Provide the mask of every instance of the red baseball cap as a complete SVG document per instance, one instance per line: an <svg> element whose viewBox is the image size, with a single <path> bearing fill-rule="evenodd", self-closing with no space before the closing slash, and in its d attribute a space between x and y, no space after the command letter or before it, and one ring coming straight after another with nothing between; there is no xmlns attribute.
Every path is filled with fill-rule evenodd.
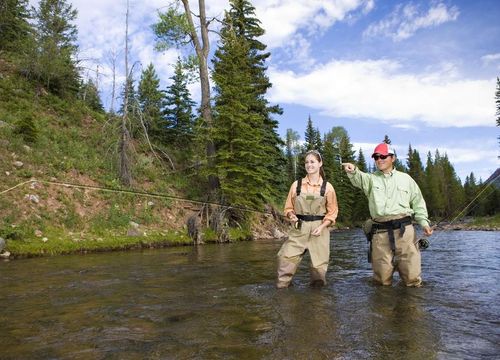
<svg viewBox="0 0 500 360"><path fill-rule="evenodd" d="M383 155L394 155L395 153L395 151L386 143L381 143L375 147L372 157L376 154Z"/></svg>

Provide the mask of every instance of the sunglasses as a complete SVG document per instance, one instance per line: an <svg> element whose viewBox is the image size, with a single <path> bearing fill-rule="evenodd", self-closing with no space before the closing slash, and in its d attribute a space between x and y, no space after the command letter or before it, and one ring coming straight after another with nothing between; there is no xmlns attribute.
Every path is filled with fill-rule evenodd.
<svg viewBox="0 0 500 360"><path fill-rule="evenodd" d="M389 157L392 157L392 155L378 155L376 154L372 156L375 161L379 160L380 159L384 160Z"/></svg>

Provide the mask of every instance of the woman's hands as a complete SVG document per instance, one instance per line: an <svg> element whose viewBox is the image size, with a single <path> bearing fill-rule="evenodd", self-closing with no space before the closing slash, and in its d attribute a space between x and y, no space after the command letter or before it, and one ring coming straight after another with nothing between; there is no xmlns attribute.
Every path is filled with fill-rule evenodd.
<svg viewBox="0 0 500 360"><path fill-rule="evenodd" d="M329 226L331 222L328 220L321 222L321 225L314 229L311 233L311 235L315 236L319 236L323 230L325 228Z"/></svg>

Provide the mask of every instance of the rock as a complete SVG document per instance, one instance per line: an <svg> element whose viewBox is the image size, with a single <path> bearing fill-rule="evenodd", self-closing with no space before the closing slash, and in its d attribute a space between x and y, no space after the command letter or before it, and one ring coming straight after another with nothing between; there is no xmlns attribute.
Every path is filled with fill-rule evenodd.
<svg viewBox="0 0 500 360"><path fill-rule="evenodd" d="M4 258L5 259L9 258L9 257L11 253L8 251L4 251L6 252L0 252L0 258Z"/></svg>
<svg viewBox="0 0 500 360"><path fill-rule="evenodd" d="M34 235L37 237L42 237L43 234L41 230L37 229L34 231Z"/></svg>
<svg viewBox="0 0 500 360"><path fill-rule="evenodd" d="M30 184L30 189L35 189L40 188L40 184L37 182L35 181Z"/></svg>
<svg viewBox="0 0 500 360"><path fill-rule="evenodd" d="M9 171L5 171L6 176L10 176L10 172Z"/></svg>
<svg viewBox="0 0 500 360"><path fill-rule="evenodd" d="M274 230L273 228L273 232L272 234L273 238L280 239L281 239L287 236L286 234L279 230L280 229L275 228Z"/></svg>
<svg viewBox="0 0 500 360"><path fill-rule="evenodd" d="M23 145L23 149L27 152L31 152L31 150L32 150L30 146L26 145Z"/></svg>
<svg viewBox="0 0 500 360"><path fill-rule="evenodd" d="M26 194L25 196L25 200L26 198L27 200L32 202L33 203L38 204L39 202L39 197L37 195L31 194Z"/></svg>
<svg viewBox="0 0 500 360"><path fill-rule="evenodd" d="M4 239L0 237L0 252L2 252L5 247L5 243L6 244Z"/></svg>
<svg viewBox="0 0 500 360"><path fill-rule="evenodd" d="M24 166L23 162L19 161L15 161L13 164L17 169L18 167L18 169L23 167Z"/></svg>
<svg viewBox="0 0 500 360"><path fill-rule="evenodd" d="M137 229L139 228L139 224L132 221L130 221L129 224L132 228Z"/></svg>
<svg viewBox="0 0 500 360"><path fill-rule="evenodd" d="M146 204L150 207L153 207L154 206L154 202L152 201L150 201Z"/></svg>
<svg viewBox="0 0 500 360"><path fill-rule="evenodd" d="M131 228L127 230L127 236L132 237L142 237L144 234L137 228Z"/></svg>

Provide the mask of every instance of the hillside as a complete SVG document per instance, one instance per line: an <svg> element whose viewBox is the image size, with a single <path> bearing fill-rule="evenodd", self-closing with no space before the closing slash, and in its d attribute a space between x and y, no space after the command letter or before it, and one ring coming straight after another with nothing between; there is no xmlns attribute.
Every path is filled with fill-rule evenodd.
<svg viewBox="0 0 500 360"><path fill-rule="evenodd" d="M139 141L134 141L133 182L130 188L122 188L117 177L116 161L117 133L115 129L117 120L91 110L79 100L64 100L49 93L42 87L37 88L16 73L14 67L0 58L0 171L2 175L0 183L0 237L7 240L7 250L14 256L28 256L42 254L172 245L193 243L187 233L187 219L200 214L201 204L178 199L202 200L203 190L189 185L197 174L174 171L153 154L147 145ZM257 232L247 229L227 229L227 241L269 235L265 227ZM255 229L263 228L263 222L274 223L271 215L254 217ZM203 241L218 241L218 235L206 229L203 235Z"/></svg>

